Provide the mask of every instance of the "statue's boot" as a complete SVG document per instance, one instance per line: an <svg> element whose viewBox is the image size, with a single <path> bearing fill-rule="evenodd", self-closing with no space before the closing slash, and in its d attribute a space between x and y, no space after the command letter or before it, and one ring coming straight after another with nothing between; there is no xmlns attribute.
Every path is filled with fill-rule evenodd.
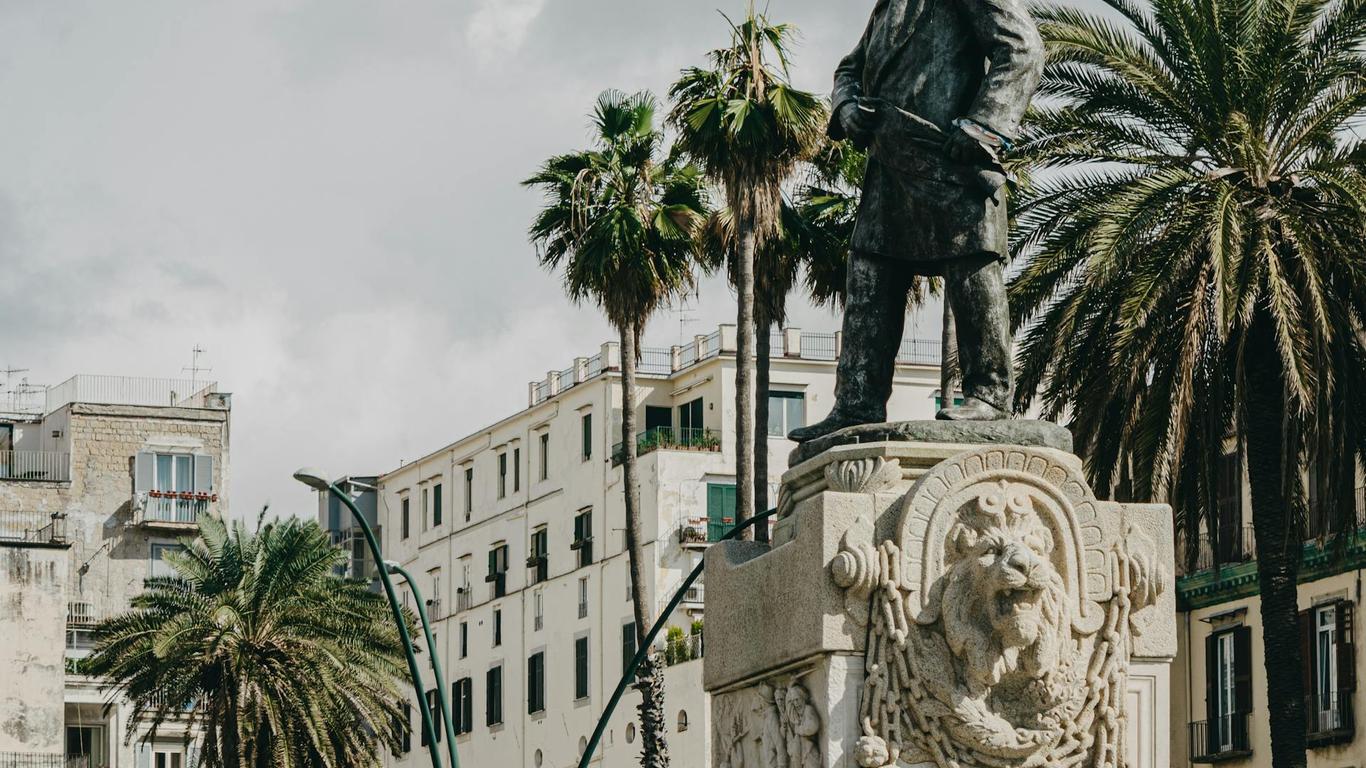
<svg viewBox="0 0 1366 768"><path fill-rule="evenodd" d="M848 416L836 410L825 419L817 423L795 429L788 433L788 439L800 443L816 439L844 428L861 424L870 423L870 419ZM879 421L882 419L873 419L872 421Z"/></svg>
<svg viewBox="0 0 1366 768"><path fill-rule="evenodd" d="M1005 411L975 397L966 396L961 405L947 407L942 409L935 415L938 420L978 421L989 421L1010 419L1010 414Z"/></svg>

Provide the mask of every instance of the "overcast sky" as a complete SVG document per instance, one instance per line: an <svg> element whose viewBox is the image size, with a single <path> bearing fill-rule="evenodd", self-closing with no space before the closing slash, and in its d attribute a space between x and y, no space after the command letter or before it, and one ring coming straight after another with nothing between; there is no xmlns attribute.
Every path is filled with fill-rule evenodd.
<svg viewBox="0 0 1366 768"><path fill-rule="evenodd" d="M540 198L517 184L545 157L586 143L586 112L602 88L664 92L678 71L727 39L715 0L279 0L275 2L0 0L0 367L28 368L31 382L54 384L77 372L178 378L198 343L223 390L232 391L232 511L248 516L270 499L274 511L312 515L311 493L289 480L293 468L316 463L335 473L384 472L526 406L526 383L595 350L611 333L592 306L570 306L556 277L540 270L524 234ZM834 64L857 40L874 0L770 0L770 17L796 24L803 32L794 75L799 86L826 93ZM733 296L722 282L712 281L688 313L660 315L649 328L646 343L665 346L733 319ZM821 332L837 327L832 313L798 306L792 324ZM921 335L938 336L937 309L915 319ZM722 10L743 13L743 0L727 0Z"/></svg>

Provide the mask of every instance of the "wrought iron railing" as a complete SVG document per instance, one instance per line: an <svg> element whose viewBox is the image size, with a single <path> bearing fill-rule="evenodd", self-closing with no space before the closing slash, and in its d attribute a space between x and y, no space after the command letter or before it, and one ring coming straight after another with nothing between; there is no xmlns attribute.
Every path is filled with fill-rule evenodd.
<svg viewBox="0 0 1366 768"><path fill-rule="evenodd" d="M65 523L66 517L64 513L54 513L38 510L10 511L0 512L0 540L33 543L60 543L66 540Z"/></svg>
<svg viewBox="0 0 1366 768"><path fill-rule="evenodd" d="M53 754L22 752L0 752L0 768L66 768L66 756L62 754Z"/></svg>
<svg viewBox="0 0 1366 768"><path fill-rule="evenodd" d="M1305 706L1307 738L1311 744L1316 746L1348 740L1354 732L1355 726L1351 691L1330 691L1306 696Z"/></svg>
<svg viewBox="0 0 1366 768"><path fill-rule="evenodd" d="M137 522L141 524L154 523L193 524L197 522L200 515L207 513L210 503L217 500L217 496L213 494L163 491L153 491L146 493L137 516Z"/></svg>
<svg viewBox="0 0 1366 768"><path fill-rule="evenodd" d="M1221 538L1216 544L1212 537L1204 535L1195 540L1194 546L1199 548L1194 554L1194 562L1192 568L1189 551L1190 544L1182 540L1178 549L1177 562L1178 575L1185 575L1211 569L1217 561L1221 565L1233 565L1246 562L1253 562L1256 558L1256 540L1254 527L1248 523L1237 528L1221 532Z"/></svg>
<svg viewBox="0 0 1366 768"><path fill-rule="evenodd" d="M0 450L0 480L55 481L70 481L70 456L68 452L20 450Z"/></svg>
<svg viewBox="0 0 1366 768"><path fill-rule="evenodd" d="M716 430L695 428L689 429L666 427L657 427L637 433L637 455L641 456L660 449L671 450L688 450L710 452L720 451L720 435ZM612 462L614 466L619 465L625 460L624 443L620 442L614 444L612 451Z"/></svg>
<svg viewBox="0 0 1366 768"><path fill-rule="evenodd" d="M1190 762L1209 763L1240 756L1251 754L1249 722L1251 713L1235 713L1219 717L1212 721L1191 722L1189 726Z"/></svg>

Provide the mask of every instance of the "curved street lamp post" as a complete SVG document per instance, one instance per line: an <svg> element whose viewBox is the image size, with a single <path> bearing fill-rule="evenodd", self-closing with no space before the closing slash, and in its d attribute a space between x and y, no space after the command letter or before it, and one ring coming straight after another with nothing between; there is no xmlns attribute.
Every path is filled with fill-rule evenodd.
<svg viewBox="0 0 1366 768"><path fill-rule="evenodd" d="M351 497L341 491L322 471L312 468L302 468L294 473L293 477L310 488L336 496L350 511L356 523L360 527L378 567L379 577L386 594L407 660L422 718L423 731L426 736L432 768L442 768L430 709L425 706L425 698L419 668L413 651L412 642L390 577L381 557L379 545L371 528Z"/></svg>
<svg viewBox="0 0 1366 768"><path fill-rule="evenodd" d="M391 573L396 573L405 579L413 593L423 630L435 679L437 698L442 715L447 740L451 768L459 768L459 763L456 746L452 717L445 691L446 681L444 677L425 608L423 599L416 580L404 569L394 561L384 561L383 567Z"/></svg>

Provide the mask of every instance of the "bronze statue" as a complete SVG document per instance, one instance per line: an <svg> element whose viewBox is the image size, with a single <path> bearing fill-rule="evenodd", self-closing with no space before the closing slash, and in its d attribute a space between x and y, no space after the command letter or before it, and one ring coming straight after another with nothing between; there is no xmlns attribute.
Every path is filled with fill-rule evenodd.
<svg viewBox="0 0 1366 768"><path fill-rule="evenodd" d="M965 402L956 407L949 400L936 417L957 420L1008 419L1012 386L1011 341L1004 277L1007 226L1005 174L998 155L1009 148L1040 77L1044 55L1038 32L1021 0L878 0L861 41L836 69L829 135L870 150L861 202L851 244L843 336L833 411L824 421L791 432L791 440L807 441L851 425L884 422L905 316L907 290L914 275L942 275L956 324Z"/></svg>

